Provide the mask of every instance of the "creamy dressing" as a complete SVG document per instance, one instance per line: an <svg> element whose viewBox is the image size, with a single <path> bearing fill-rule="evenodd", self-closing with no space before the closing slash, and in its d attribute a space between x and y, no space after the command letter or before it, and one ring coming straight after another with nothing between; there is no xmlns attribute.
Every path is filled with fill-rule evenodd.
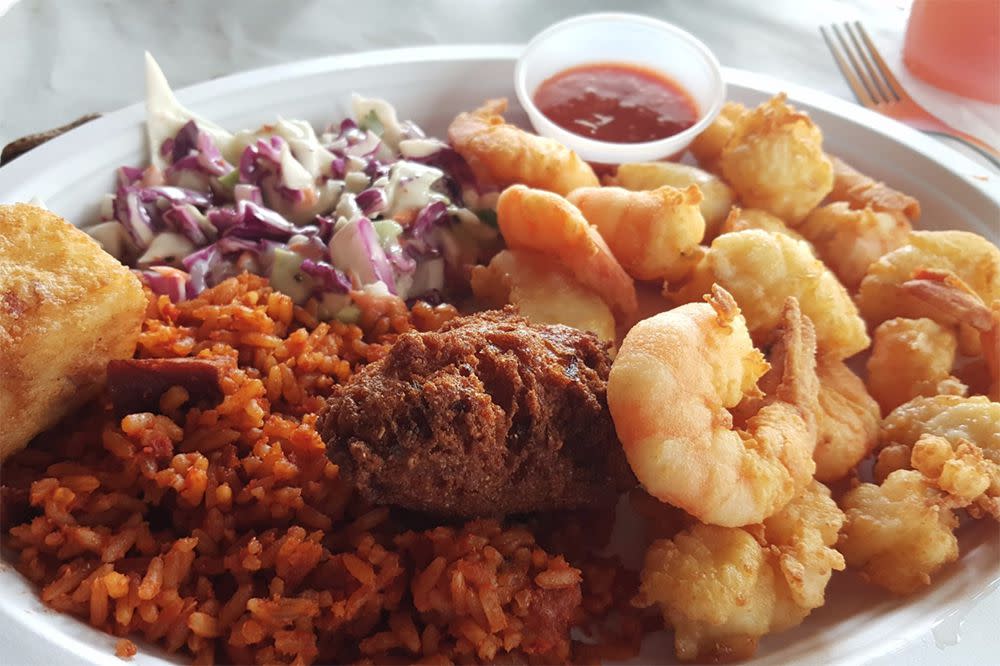
<svg viewBox="0 0 1000 666"><path fill-rule="evenodd" d="M391 167L386 192L388 201L387 216L392 216L403 212L421 208L434 201L447 201L447 197L443 194L432 190L432 186L440 180L444 175L442 171L436 168L413 162L402 161L395 164Z"/></svg>
<svg viewBox="0 0 1000 666"><path fill-rule="evenodd" d="M187 122L195 120L199 128L211 137L222 154L230 163L237 164L241 150L233 140L233 135L214 123L190 111L180 104L171 89L161 69L148 51L145 55L146 77L146 120L147 134L151 151L151 163L161 171L168 166L168 161L160 154L160 148L167 139L172 139Z"/></svg>

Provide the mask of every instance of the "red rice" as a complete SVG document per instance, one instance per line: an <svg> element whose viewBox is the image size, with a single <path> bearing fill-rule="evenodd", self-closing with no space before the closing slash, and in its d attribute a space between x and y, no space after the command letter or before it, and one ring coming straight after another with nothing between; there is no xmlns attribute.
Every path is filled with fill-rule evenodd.
<svg viewBox="0 0 1000 666"><path fill-rule="evenodd" d="M204 356L225 362L222 403L211 409L190 407L185 389L170 388L159 401L160 414L140 413L116 420L105 397L4 463L3 518L21 572L41 587L41 599L55 609L70 612L113 634L138 636L189 655L195 663L471 662L502 657L551 662L571 659L569 627L589 614L606 613L615 602L613 565L593 565L596 601L581 599L589 577L539 546L529 528L486 520L413 532L386 508L364 506L342 482L313 426L333 383L345 381L358 366L380 357L397 335L411 329L433 330L457 313L453 307L419 303L409 310L389 302L363 304L360 326L318 321L314 301L300 308L258 277L246 275L228 280L183 304L152 295L137 352L140 357ZM123 659L136 654L136 644L122 638L114 650Z"/></svg>

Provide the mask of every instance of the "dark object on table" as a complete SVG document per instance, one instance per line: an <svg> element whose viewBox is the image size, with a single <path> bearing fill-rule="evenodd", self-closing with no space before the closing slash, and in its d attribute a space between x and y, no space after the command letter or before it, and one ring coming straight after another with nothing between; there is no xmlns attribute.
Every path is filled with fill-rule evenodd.
<svg viewBox="0 0 1000 666"><path fill-rule="evenodd" d="M174 386L183 387L189 394L187 404L212 407L218 404L223 398L223 392L220 384L225 371L226 363L224 359L184 358L169 358L165 359L132 359L112 361L107 365L108 389L116 414L120 416L142 412L158 412L161 398L166 391Z"/></svg>
<svg viewBox="0 0 1000 666"><path fill-rule="evenodd" d="M0 154L0 166L5 165L17 157L45 142L101 116L99 113L92 113L83 116L65 125L46 131L22 137L11 142L5 146Z"/></svg>
<svg viewBox="0 0 1000 666"><path fill-rule="evenodd" d="M368 501L462 518L598 505L613 502L618 493L634 484L606 405L606 382L611 363L608 345L593 335L560 325L533 325L509 308L451 320L439 332L409 333L400 337L384 358L363 368L346 384L335 388L319 426L331 458Z"/></svg>

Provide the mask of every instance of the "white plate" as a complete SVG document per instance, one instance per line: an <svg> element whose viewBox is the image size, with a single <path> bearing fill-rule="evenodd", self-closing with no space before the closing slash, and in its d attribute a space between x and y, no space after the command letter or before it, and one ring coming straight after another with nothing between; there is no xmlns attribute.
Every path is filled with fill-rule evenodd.
<svg viewBox="0 0 1000 666"><path fill-rule="evenodd" d="M280 115L306 119L320 126L347 116L350 91L385 97L397 107L401 117L414 120L439 137L456 111L472 108L489 96L506 96L514 103L512 74L518 46L462 46L395 50L325 58L249 72L186 88L177 95L186 106L230 129L253 127ZM980 521L961 531L961 561L943 571L927 591L898 602L859 581L853 573L836 574L828 590L828 602L796 629L764 639L754 664L776 664L792 662L858 664L891 654L927 636L935 626L940 642L948 642L960 618L992 589L1000 575L1000 547L994 522ZM1000 184L998 178L945 146L895 122L830 96L744 71L727 69L728 98L754 105L783 89L796 105L810 112L824 132L827 148L866 172L920 199L923 210L920 229L969 229L997 241L1000 216ZM53 210L78 225L94 218L100 196L112 190L116 167L146 162L143 106L137 104L99 119L45 144L0 169L0 204L40 198ZM0 662L30 665L120 663L113 655L114 639L70 617L44 608L32 587L6 562L0 562ZM663 663L672 652L666 633L647 640L642 661ZM143 645L131 663L145 665L173 663L176 659ZM967 657L978 663L994 662L996 654ZM525 118L518 108L511 118L524 124Z"/></svg>

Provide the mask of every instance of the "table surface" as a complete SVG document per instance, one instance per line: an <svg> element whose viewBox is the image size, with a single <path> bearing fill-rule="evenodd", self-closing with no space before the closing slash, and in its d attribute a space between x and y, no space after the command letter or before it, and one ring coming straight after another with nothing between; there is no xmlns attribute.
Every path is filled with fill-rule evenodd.
<svg viewBox="0 0 1000 666"><path fill-rule="evenodd" d="M0 146L25 134L52 128L94 111L111 111L141 99L143 88L142 52L152 51L176 88L239 71L319 56L381 48L454 43L522 43L549 24L571 15L595 11L634 11L671 21L697 34L726 65L764 73L854 100L818 33L818 25L862 19L877 46L911 96L944 121L1000 147L1000 106L977 102L941 91L909 74L900 57L909 2L904 0L696 0L649 0L542 2L535 0L377 0L325 2L312 0L254 3L243 0L175 0L171 2L0 0ZM901 651L872 663L886 666L899 663L942 666L999 663L995 618L1000 617L1000 594L993 594L968 613L957 645L941 648L931 635ZM957 145L960 151L977 159L976 154Z"/></svg>

